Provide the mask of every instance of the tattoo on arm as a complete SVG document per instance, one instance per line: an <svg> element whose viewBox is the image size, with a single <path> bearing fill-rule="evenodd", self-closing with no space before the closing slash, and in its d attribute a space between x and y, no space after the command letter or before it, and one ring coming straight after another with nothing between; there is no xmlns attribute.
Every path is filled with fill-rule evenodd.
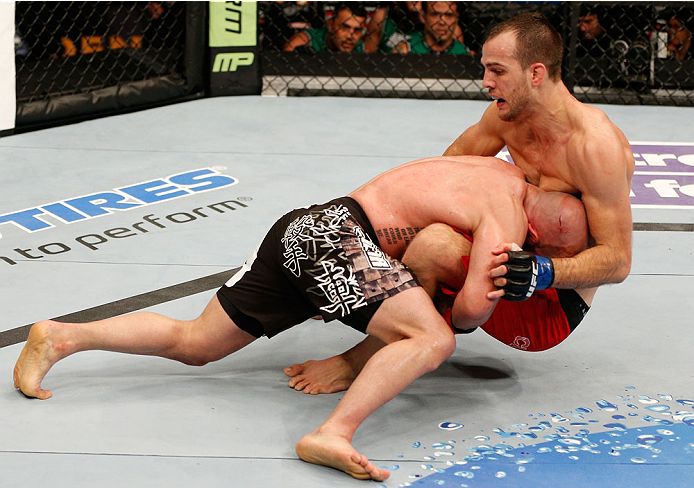
<svg viewBox="0 0 694 488"><path fill-rule="evenodd" d="M407 246L415 236L422 228L417 227L397 228L390 227L376 230L377 237L380 239L385 239L390 246L404 242Z"/></svg>

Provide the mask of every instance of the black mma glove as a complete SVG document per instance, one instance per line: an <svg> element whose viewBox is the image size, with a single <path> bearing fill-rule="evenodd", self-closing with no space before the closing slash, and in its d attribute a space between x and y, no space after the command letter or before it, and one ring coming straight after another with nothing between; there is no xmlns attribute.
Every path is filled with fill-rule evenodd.
<svg viewBox="0 0 694 488"><path fill-rule="evenodd" d="M506 274L500 277L506 278L507 282L505 286L501 287L505 292L503 299L510 301L523 301L528 299L536 289L541 290L551 287L554 280L554 267L551 259L535 255L531 253L523 251L506 251L509 258L505 265L508 270Z"/></svg>

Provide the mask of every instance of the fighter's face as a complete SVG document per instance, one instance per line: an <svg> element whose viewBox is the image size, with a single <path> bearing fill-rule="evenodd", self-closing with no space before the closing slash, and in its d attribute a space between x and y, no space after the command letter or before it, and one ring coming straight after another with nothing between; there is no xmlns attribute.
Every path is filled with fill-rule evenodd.
<svg viewBox="0 0 694 488"><path fill-rule="evenodd" d="M355 16L349 9L342 9L328 22L331 39L334 50L341 52L352 52L361 39L364 33L364 25L366 18Z"/></svg>
<svg viewBox="0 0 694 488"><path fill-rule="evenodd" d="M514 32L506 32L486 42L483 47L482 63L485 68L483 82L483 86L489 90L489 95L496 99L499 117L505 121L515 121L526 109L530 100L530 70L524 70L515 56L516 40Z"/></svg>

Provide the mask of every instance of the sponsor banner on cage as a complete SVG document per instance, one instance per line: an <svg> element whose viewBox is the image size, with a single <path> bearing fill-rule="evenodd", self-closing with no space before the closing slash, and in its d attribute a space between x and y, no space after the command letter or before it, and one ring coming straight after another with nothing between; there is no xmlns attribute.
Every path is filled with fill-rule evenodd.
<svg viewBox="0 0 694 488"><path fill-rule="evenodd" d="M0 134L13 129L15 125L16 104L15 83L15 64L14 57L15 43L19 44L21 40L17 38L17 34L14 27L15 10L15 2L0 2Z"/></svg>
<svg viewBox="0 0 694 488"><path fill-rule="evenodd" d="M257 45L257 27L258 9L257 2L209 2L209 38L210 60L210 92L212 96L259 94L262 83L259 72L259 53Z"/></svg>
<svg viewBox="0 0 694 488"><path fill-rule="evenodd" d="M655 142L631 142L631 146L635 161L635 169L632 182L632 190L630 195L631 203L634 208L665 208L678 209L694 208L694 143L685 142L679 143ZM509 153L505 148L497 156L512 163Z"/></svg>

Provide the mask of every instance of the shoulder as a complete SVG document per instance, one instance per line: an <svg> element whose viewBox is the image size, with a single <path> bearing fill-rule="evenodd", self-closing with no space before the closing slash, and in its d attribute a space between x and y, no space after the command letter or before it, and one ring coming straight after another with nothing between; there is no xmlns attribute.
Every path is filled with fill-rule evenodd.
<svg viewBox="0 0 694 488"><path fill-rule="evenodd" d="M586 104L576 115L582 117L577 121L577 129L568 142L567 147L567 159L577 184L588 183L595 184L601 182L614 184L616 178L630 183L635 164L631 147L626 137L618 127L599 109Z"/></svg>
<svg viewBox="0 0 694 488"><path fill-rule="evenodd" d="M633 157L629 143L626 137L622 132L608 117L603 111L593 106L581 104L581 109L574 114L576 129L569 140L567 147L570 161L578 160L583 164L591 164L598 158L602 160L602 164L617 165L623 165L628 163L629 157ZM603 160L609 156L609 160Z"/></svg>
<svg viewBox="0 0 694 488"><path fill-rule="evenodd" d="M577 128L576 135L584 138L587 143L597 140L605 143L609 142L614 144L626 142L626 139L621 131L609 118L602 110L594 106L574 100L574 105L572 109L573 122Z"/></svg>
<svg viewBox="0 0 694 488"><path fill-rule="evenodd" d="M509 202L521 202L525 196L528 184L525 180L525 175L521 170L512 164L511 164L496 158L487 157L483 158L476 158L483 161L474 161L473 166L474 175L472 178L476 185L476 198L478 198L503 205L494 205L499 212L505 212L508 210L504 205Z"/></svg>
<svg viewBox="0 0 694 488"><path fill-rule="evenodd" d="M524 198L527 190L528 184L525 179L525 174L518 168L509 164L513 168L500 171L503 175L503 181L506 188L512 199L520 201Z"/></svg>

